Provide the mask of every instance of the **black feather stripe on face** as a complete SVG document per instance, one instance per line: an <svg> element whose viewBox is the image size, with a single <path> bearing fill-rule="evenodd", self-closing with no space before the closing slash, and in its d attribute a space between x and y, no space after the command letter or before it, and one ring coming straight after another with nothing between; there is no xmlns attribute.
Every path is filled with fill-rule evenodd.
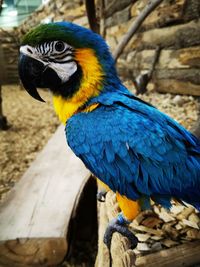
<svg viewBox="0 0 200 267"><path fill-rule="evenodd" d="M50 88L54 95L60 95L65 98L67 99L72 97L79 89L81 84L82 77L83 75L82 70L79 64L77 62L77 69L73 75L69 78L69 80L65 82L58 87L52 88L50 86Z"/></svg>

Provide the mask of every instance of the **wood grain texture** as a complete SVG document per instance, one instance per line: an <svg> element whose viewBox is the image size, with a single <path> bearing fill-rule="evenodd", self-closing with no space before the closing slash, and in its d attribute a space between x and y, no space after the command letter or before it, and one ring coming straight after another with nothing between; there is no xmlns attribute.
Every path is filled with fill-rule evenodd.
<svg viewBox="0 0 200 267"><path fill-rule="evenodd" d="M141 27L142 31L153 28L158 28L163 27L177 23L180 23L180 21L184 22L184 12L183 12L186 2L186 0L177 0L175 1L171 1L170 4L166 1L165 1L154 10L146 19L143 23ZM141 1L136 1L136 3L132 5L131 12L131 16L133 17L137 17L138 15L144 7L148 4L148 0L145 0Z"/></svg>
<svg viewBox="0 0 200 267"><path fill-rule="evenodd" d="M66 238L71 215L78 196L80 191L90 176L90 172L85 167L81 161L75 156L67 145L65 140L64 127L60 126L56 132L18 183L11 192L6 200L0 207L0 261L6 261L10 264L27 262L34 264L42 261L46 262L43 266L48 266L62 260L68 249L68 244ZM25 259L24 255L30 255L28 260ZM32 254L36 256L31 258Z"/></svg>
<svg viewBox="0 0 200 267"><path fill-rule="evenodd" d="M199 251L200 245L200 241L194 241L196 242L191 242L158 252L150 254L146 256L141 257L136 259L136 266L141 267L146 267L144 266L153 267L157 266L162 267L172 267L170 266L183 267L181 266L187 267L192 266L199 263L200 261L200 256Z"/></svg>
<svg viewBox="0 0 200 267"><path fill-rule="evenodd" d="M158 92L166 93L179 94L183 94L196 96L200 96L200 84L195 84L191 82L186 80L184 82L184 77L183 75L183 80L173 79L174 78L168 79L155 79L155 87ZM177 70L176 72L178 72ZM192 75L192 72L191 73Z"/></svg>
<svg viewBox="0 0 200 267"><path fill-rule="evenodd" d="M157 46L161 47L162 48L171 48L176 49L194 46L195 45L199 45L200 41L200 21L196 20L190 22L178 25L168 27L152 29L141 33L139 33L134 37L132 39L126 48L125 51L135 50L135 49L139 50L155 48Z"/></svg>
<svg viewBox="0 0 200 267"><path fill-rule="evenodd" d="M165 71L169 70L188 69L192 71L192 69L200 68L200 45L192 47L179 49L175 50L171 49L162 49L159 56L159 59L155 67L156 70L161 70L165 69ZM145 50L135 53L129 54L128 59L128 68L133 69L137 69L148 70L151 68L153 60L155 56L155 49L151 49L149 50Z"/></svg>

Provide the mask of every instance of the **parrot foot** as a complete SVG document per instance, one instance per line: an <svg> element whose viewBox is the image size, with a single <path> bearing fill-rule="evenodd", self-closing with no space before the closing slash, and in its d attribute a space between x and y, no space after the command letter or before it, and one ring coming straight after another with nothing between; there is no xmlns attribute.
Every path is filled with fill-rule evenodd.
<svg viewBox="0 0 200 267"><path fill-rule="evenodd" d="M101 190L97 192L97 200L100 202L105 202L105 198L107 193L107 191L103 190Z"/></svg>
<svg viewBox="0 0 200 267"><path fill-rule="evenodd" d="M130 224L130 221L128 221L124 218L122 214L119 214L117 218L113 219L108 225L104 235L104 242L110 251L112 237L113 233L117 232L128 238L131 244L131 249L133 249L137 246L138 242L138 240L136 236L128 229L128 225Z"/></svg>

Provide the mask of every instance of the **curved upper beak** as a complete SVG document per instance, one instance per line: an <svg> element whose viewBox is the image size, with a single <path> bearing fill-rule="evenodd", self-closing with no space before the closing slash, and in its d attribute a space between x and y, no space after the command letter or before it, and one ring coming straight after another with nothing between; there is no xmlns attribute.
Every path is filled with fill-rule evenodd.
<svg viewBox="0 0 200 267"><path fill-rule="evenodd" d="M29 56L22 53L20 53L19 61L18 64L19 76L23 85L26 90L31 96L37 100L42 101L40 102L45 102L38 93L37 88L41 83L41 75L45 69L45 65L41 62Z"/></svg>

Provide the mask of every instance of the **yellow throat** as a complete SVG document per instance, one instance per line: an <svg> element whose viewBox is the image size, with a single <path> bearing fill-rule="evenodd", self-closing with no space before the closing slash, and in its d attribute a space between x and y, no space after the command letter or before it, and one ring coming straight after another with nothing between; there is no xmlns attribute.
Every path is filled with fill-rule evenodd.
<svg viewBox="0 0 200 267"><path fill-rule="evenodd" d="M103 71L101 66L93 50L89 48L81 48L76 50L75 55L75 59L79 64L82 69L83 75L79 89L70 99L66 99L61 96L53 96L53 102L55 111L59 118L61 122L65 124L70 117L78 111L78 109L84 105L90 97L94 97L98 95L101 89L102 85L101 86L103 75ZM92 109L96 107L94 104ZM92 110L90 109L85 111Z"/></svg>

